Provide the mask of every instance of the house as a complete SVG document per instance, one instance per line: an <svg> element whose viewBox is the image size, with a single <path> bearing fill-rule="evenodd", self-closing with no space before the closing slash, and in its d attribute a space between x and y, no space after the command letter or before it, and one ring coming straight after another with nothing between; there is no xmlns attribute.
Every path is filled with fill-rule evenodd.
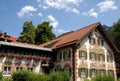
<svg viewBox="0 0 120 81"><path fill-rule="evenodd" d="M3 70L4 74L5 77L6 73L8 75L13 72L24 68L25 69L39 73L48 73L54 70L57 71L65 70L70 72L71 74L71 80L74 81L81 81L87 78L89 79L99 73L102 74L114 74L115 79L117 79L116 74L116 68L114 58L114 54L118 53L119 51L115 46L100 23L99 22L97 23L92 24L70 33L59 37L48 42L38 45L34 45L25 43L15 42L10 42L0 41L0 50L2 57L0 60L0 70ZM36 57L40 58L38 59L37 62L33 59ZM20 60L16 57L19 56L23 57ZM27 59L27 57L31 57L31 59ZM11 60L11 58L8 58L12 56L13 56ZM19 64L15 63L18 62Z"/></svg>
<svg viewBox="0 0 120 81"><path fill-rule="evenodd" d="M75 31L63 36L57 38L53 40L46 43L40 45L40 46L50 48L57 54L57 58L55 68L57 70L65 69L71 72L72 76L74 81L80 81L87 77L89 78L93 77L98 73L104 74L105 73L113 73L115 76L116 79L116 68L114 58L114 53L115 55L118 51L118 50L113 43L100 23L95 23L88 26L82 28L82 29Z"/></svg>

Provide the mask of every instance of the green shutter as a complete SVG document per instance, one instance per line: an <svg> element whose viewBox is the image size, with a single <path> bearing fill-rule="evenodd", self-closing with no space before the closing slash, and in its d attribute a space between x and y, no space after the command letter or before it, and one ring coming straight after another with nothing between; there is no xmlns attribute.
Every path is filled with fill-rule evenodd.
<svg viewBox="0 0 120 81"><path fill-rule="evenodd" d="M87 59L87 52L83 51L85 52L85 59Z"/></svg>
<svg viewBox="0 0 120 81"><path fill-rule="evenodd" d="M78 68L78 76L81 77L81 68Z"/></svg>
<svg viewBox="0 0 120 81"><path fill-rule="evenodd" d="M85 69L86 73L86 77L88 77L88 69Z"/></svg>
<svg viewBox="0 0 120 81"><path fill-rule="evenodd" d="M104 59L103 60L105 61L105 55L103 53L103 57Z"/></svg>
<svg viewBox="0 0 120 81"><path fill-rule="evenodd" d="M79 51L79 58L81 58L81 51Z"/></svg>

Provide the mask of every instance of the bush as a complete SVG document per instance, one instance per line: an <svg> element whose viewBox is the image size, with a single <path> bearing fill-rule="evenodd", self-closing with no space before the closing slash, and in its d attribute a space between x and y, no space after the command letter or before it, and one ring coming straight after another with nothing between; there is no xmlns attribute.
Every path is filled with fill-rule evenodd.
<svg viewBox="0 0 120 81"><path fill-rule="evenodd" d="M12 74L12 77L13 81L29 81L30 76L30 72L25 70L21 70L23 71L19 71Z"/></svg>
<svg viewBox="0 0 120 81"><path fill-rule="evenodd" d="M53 72L47 76L49 76L49 81L62 81L62 74L61 76L60 72Z"/></svg>
<svg viewBox="0 0 120 81"><path fill-rule="evenodd" d="M0 72L0 81L3 81L3 74L4 73Z"/></svg>
<svg viewBox="0 0 120 81"><path fill-rule="evenodd" d="M13 81L11 80L16 81L70 81L70 76L69 78L70 74L69 76L68 72L53 72L49 74L39 74L31 72L25 70L21 70L23 71L16 72L12 74L12 79L8 80L5 81Z"/></svg>
<svg viewBox="0 0 120 81"><path fill-rule="evenodd" d="M115 81L114 76L115 75L97 75L96 77L91 80L93 81Z"/></svg>
<svg viewBox="0 0 120 81"><path fill-rule="evenodd" d="M13 81L11 77L9 78L4 78L4 80L2 81Z"/></svg>

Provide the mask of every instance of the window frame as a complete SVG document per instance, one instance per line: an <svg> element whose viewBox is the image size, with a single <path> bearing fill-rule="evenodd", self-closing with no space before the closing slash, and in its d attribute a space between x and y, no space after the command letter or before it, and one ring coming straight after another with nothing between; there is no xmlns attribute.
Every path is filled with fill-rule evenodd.
<svg viewBox="0 0 120 81"><path fill-rule="evenodd" d="M96 44L95 38L91 37L89 39L89 43L92 45Z"/></svg>
<svg viewBox="0 0 120 81"><path fill-rule="evenodd" d="M91 77L95 77L97 73L97 70L93 68L91 69L90 70L90 75ZM94 74L93 72L94 69Z"/></svg>
<svg viewBox="0 0 120 81"><path fill-rule="evenodd" d="M92 52L88 53L90 54L90 60L94 61L97 60L96 57L97 56L96 53ZM94 58L91 56L94 55Z"/></svg>
<svg viewBox="0 0 120 81"><path fill-rule="evenodd" d="M103 54L98 54L98 60L102 62L105 61L105 55Z"/></svg>
<svg viewBox="0 0 120 81"><path fill-rule="evenodd" d="M3 71L3 75L11 75L11 67L7 67L5 66ZM5 69L6 67L6 71Z"/></svg>
<svg viewBox="0 0 120 81"><path fill-rule="evenodd" d="M78 71L78 75L81 77L87 77L88 73L88 69L86 68L79 68Z"/></svg>
<svg viewBox="0 0 120 81"><path fill-rule="evenodd" d="M80 50L79 53L79 58L83 60L86 60L87 58L87 52L82 50Z"/></svg>

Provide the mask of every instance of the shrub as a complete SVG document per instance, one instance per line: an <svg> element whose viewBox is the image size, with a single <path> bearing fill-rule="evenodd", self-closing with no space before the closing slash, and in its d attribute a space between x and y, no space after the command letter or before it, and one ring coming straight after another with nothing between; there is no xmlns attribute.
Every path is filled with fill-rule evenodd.
<svg viewBox="0 0 120 81"><path fill-rule="evenodd" d="M4 73L0 72L0 81L3 81L3 74Z"/></svg>
<svg viewBox="0 0 120 81"><path fill-rule="evenodd" d="M115 75L97 75L96 77L91 80L93 81L115 81L114 76Z"/></svg>
<svg viewBox="0 0 120 81"><path fill-rule="evenodd" d="M61 73L57 72L53 72L47 76L49 76L49 81L62 81L62 77Z"/></svg>
<svg viewBox="0 0 120 81"><path fill-rule="evenodd" d="M4 78L4 80L2 81L13 81L11 77L9 78Z"/></svg>
<svg viewBox="0 0 120 81"><path fill-rule="evenodd" d="M21 70L23 71L19 71L12 74L12 77L13 81L29 81L30 76L30 72L25 70Z"/></svg>

